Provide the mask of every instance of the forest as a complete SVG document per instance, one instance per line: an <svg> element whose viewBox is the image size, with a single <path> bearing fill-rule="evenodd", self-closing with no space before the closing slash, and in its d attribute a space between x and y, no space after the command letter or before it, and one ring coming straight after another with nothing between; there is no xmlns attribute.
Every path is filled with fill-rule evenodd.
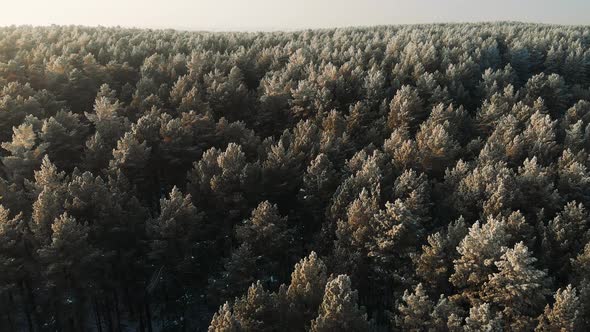
<svg viewBox="0 0 590 332"><path fill-rule="evenodd" d="M7 26L0 30L0 331L124 332L189 331L229 332L248 331L453 331L590 331L590 27L503 22L494 23L402 25L281 32L204 32L73 26Z"/></svg>

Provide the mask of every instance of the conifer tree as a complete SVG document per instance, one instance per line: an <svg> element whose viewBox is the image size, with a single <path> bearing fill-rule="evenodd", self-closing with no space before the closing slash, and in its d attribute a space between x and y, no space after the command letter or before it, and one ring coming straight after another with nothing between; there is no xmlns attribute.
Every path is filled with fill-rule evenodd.
<svg viewBox="0 0 590 332"><path fill-rule="evenodd" d="M416 135L416 143L422 168L426 171L436 176L442 175L445 169L453 163L460 148L459 144L456 140L443 125L439 124L435 125L430 125L424 122L420 127L419 131Z"/></svg>
<svg viewBox="0 0 590 332"><path fill-rule="evenodd" d="M12 141L2 143L2 148L8 151L10 154L2 157L2 162L6 173L11 181L20 185L25 178L30 178L34 171L41 163L42 157L47 149L47 144L41 142L34 128L35 123L37 119L30 118L30 124L26 122L17 127L13 128L13 132Z"/></svg>
<svg viewBox="0 0 590 332"><path fill-rule="evenodd" d="M259 204L257 208L253 210L250 218L244 221L242 225L236 227L236 237L240 244L233 252L225 264L226 269L221 278L212 281L213 292L219 294L218 297L229 299L233 295L241 294L245 289L249 280L258 280L269 286L276 286L287 278L287 269L292 265L293 241L293 235L287 224L287 218L280 216L277 206L265 201Z"/></svg>
<svg viewBox="0 0 590 332"><path fill-rule="evenodd" d="M193 167L188 176L188 189L198 206L203 206L208 216L212 217L220 215L228 219L230 229L239 218L244 216L247 210L247 203L256 198L249 194L257 188L252 186L259 178L260 168L258 164L248 163L240 145L231 142L224 151L212 148L204 152L200 160L194 163Z"/></svg>
<svg viewBox="0 0 590 332"><path fill-rule="evenodd" d="M190 195L184 196L175 186L169 194L169 199L160 199L160 213L157 218L149 220L146 226L150 235L152 252L150 254L157 264L164 266L170 270L165 273L175 274L179 280L192 279L199 274L199 270L206 268L206 257L203 251L207 249L202 247L203 235L206 231L202 213L199 213L191 201Z"/></svg>
<svg viewBox="0 0 590 332"><path fill-rule="evenodd" d="M25 264L32 253L28 252L26 241L27 233L27 226L22 214L11 216L11 212L0 204L0 236L1 240L0 251L0 263L4 268L6 273L2 277L2 289L7 290L16 286L22 279L26 278L27 270Z"/></svg>
<svg viewBox="0 0 590 332"><path fill-rule="evenodd" d="M483 299L502 310L505 329L522 330L532 329L534 321L545 302L545 296L549 294L547 287L548 283L546 272L536 269L533 264L537 261L522 242L518 242L513 249L507 249L499 260L494 263L499 271L489 276L489 280L483 285Z"/></svg>
<svg viewBox="0 0 590 332"><path fill-rule="evenodd" d="M300 262L296 264L294 270L291 275L291 282L285 293L289 302L288 313L290 330L295 330L303 328L309 328L309 324L313 318L317 315L318 309L321 303L325 287L328 279L326 266L316 253L312 252L308 257L303 258Z"/></svg>
<svg viewBox="0 0 590 332"><path fill-rule="evenodd" d="M208 328L208 332L236 332L240 331L240 324L234 316L227 301L213 316L212 320Z"/></svg>
<svg viewBox="0 0 590 332"><path fill-rule="evenodd" d="M39 136L42 142L47 143L47 154L54 160L60 161L57 165L60 169L72 170L81 160L84 147L83 143L87 133L87 128L80 120L78 115L71 112L59 111L57 114L45 120L42 126Z"/></svg>
<svg viewBox="0 0 590 332"><path fill-rule="evenodd" d="M462 217L449 225L445 231L437 232L427 237L427 245L422 245L422 253L414 258L414 263L416 266L416 273L424 283L428 285L430 289L437 290L442 293L450 288L449 279L453 270L453 261L458 258L457 246L467 233L467 228Z"/></svg>
<svg viewBox="0 0 590 332"><path fill-rule="evenodd" d="M246 294L236 300L233 309L233 314L236 320L239 322L240 330L249 331L276 331L281 329L282 325L276 295L264 289L263 285L259 282L251 285Z"/></svg>
<svg viewBox="0 0 590 332"><path fill-rule="evenodd" d="M489 217L486 222L482 224L478 221L470 228L468 233L456 249L461 256L454 261L454 272L450 278L450 282L462 291L457 295L473 303L477 303L477 299L481 298L481 288L488 280L488 276L495 271L494 263L499 260L502 254L501 248L508 245L509 237L506 231L506 225L504 221Z"/></svg>
<svg viewBox="0 0 590 332"><path fill-rule="evenodd" d="M575 287L574 289L570 284L564 289L558 289L554 296L555 300L553 307L547 305L541 317L538 318L539 322L535 330L536 331L582 331L581 310L581 303Z"/></svg>
<svg viewBox="0 0 590 332"><path fill-rule="evenodd" d="M403 85L396 93L390 104L390 109L387 122L389 129L393 131L397 128L407 130L412 133L416 130L418 125L423 121L427 114L425 111L417 90L407 85Z"/></svg>
<svg viewBox="0 0 590 332"><path fill-rule="evenodd" d="M347 275L340 275L327 283L322 302L319 309L319 315L311 322L311 331L317 332L342 330L351 331L366 331L368 328L367 316L362 307L359 308L357 303L358 299L357 291L352 290L350 279Z"/></svg>
<svg viewBox="0 0 590 332"><path fill-rule="evenodd" d="M547 223L544 241L545 245L545 253L549 267L561 278L565 278L569 273L569 261L584 249L584 244L588 241L590 226L587 222L588 218L588 214L584 206L573 201L566 204L558 215Z"/></svg>
<svg viewBox="0 0 590 332"><path fill-rule="evenodd" d="M323 221L325 212L330 199L336 189L337 183L337 174L332 163L326 154L320 153L309 165L303 177L303 184L299 192L298 197L302 201L306 211L307 217L314 222L304 226L310 230L315 230L319 229L320 223Z"/></svg>
<svg viewBox="0 0 590 332"><path fill-rule="evenodd" d="M390 137L384 141L383 148L384 152L388 154L392 158L392 162L398 171L402 171L411 168L416 168L418 165L418 153L415 141L409 139L409 135L408 132L400 128L396 128L392 133Z"/></svg>
<svg viewBox="0 0 590 332"><path fill-rule="evenodd" d="M51 299L57 315L61 316L62 312L71 312L71 316L68 320L72 329L84 329L85 324L84 305L89 292L96 286L93 281L100 268L101 252L88 243L89 225L79 223L65 212L55 220L51 227L52 229L51 242L37 251L45 269L44 273L49 287L57 290L58 298Z"/></svg>
<svg viewBox="0 0 590 332"><path fill-rule="evenodd" d="M473 307L469 310L469 316L465 320L464 331L469 332L483 331L496 332L504 331L501 320L502 318L502 314L494 314L491 309L490 304L486 303L481 304Z"/></svg>
<svg viewBox="0 0 590 332"><path fill-rule="evenodd" d="M407 331L416 331L429 329L430 325L431 314L434 309L435 304L431 301L426 293L422 284L418 284L411 293L406 290L402 298L403 302L398 307L399 314L395 318L396 325L402 330Z"/></svg>

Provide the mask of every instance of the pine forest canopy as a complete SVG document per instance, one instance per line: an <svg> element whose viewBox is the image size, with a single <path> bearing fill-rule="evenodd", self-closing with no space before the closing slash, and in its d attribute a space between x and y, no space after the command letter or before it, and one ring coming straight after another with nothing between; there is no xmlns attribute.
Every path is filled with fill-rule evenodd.
<svg viewBox="0 0 590 332"><path fill-rule="evenodd" d="M590 27L513 23L390 26L259 33L221 33L68 26L0 28L0 327L1 331L317 331L588 331L590 325Z"/></svg>

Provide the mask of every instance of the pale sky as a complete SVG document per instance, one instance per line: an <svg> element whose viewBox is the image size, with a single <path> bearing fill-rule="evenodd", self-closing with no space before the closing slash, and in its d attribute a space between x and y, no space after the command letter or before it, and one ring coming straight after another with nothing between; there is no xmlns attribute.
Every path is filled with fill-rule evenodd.
<svg viewBox="0 0 590 332"><path fill-rule="evenodd" d="M0 0L0 26L16 24L40 25L63 24L115 26L183 29L192 30L289 30L295 29L418 23L447 22L513 21L566 24L590 24L590 0L364 0L166 0Z"/></svg>

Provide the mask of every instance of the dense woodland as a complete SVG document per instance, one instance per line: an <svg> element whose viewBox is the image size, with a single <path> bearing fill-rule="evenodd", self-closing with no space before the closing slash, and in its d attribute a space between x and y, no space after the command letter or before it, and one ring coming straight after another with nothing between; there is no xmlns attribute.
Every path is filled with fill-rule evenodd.
<svg viewBox="0 0 590 332"><path fill-rule="evenodd" d="M424 25L265 33L218 33L63 26L0 28L0 326L2 331L315 331L589 331L590 321L590 27L499 23Z"/></svg>

